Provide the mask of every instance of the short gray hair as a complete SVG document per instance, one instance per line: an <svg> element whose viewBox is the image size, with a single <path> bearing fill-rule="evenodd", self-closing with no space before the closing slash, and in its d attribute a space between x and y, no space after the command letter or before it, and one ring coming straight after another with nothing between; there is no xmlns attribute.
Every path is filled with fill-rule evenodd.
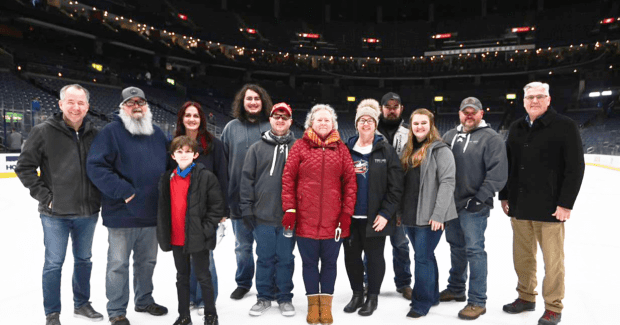
<svg viewBox="0 0 620 325"><path fill-rule="evenodd" d="M335 111L332 107L327 104L318 104L313 106L308 114L307 114L304 126L305 130L312 126L312 124L314 117L315 113L319 111L320 110L325 110L329 112L331 114L332 118L333 126L333 130L338 130L337 115Z"/></svg>
<svg viewBox="0 0 620 325"><path fill-rule="evenodd" d="M534 82L528 83L524 88L524 94L527 93L528 90L532 88L540 88L540 87L544 88L545 92L545 95L549 96L550 95L549 91L550 87L549 84L536 81Z"/></svg>
<svg viewBox="0 0 620 325"><path fill-rule="evenodd" d="M90 97L90 95L88 90L82 86L78 84L69 84L71 85L67 85L61 88L60 93L60 100L64 100L66 93L66 91L70 88L74 88L78 90L82 90L85 93L87 102L88 104Z"/></svg>

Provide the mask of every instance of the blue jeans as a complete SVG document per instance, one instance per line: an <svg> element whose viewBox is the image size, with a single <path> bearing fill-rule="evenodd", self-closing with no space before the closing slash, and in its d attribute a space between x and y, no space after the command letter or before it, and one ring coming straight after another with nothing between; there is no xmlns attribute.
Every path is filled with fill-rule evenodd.
<svg viewBox="0 0 620 325"><path fill-rule="evenodd" d="M192 262L191 267L189 283L190 293L190 301L194 303L195 306L200 307L205 306L202 297L202 290L197 279L193 264ZM212 249L209 253L209 271L211 275L212 284L214 293L214 301L218 300L217 299L218 293L218 285L217 274L214 261Z"/></svg>
<svg viewBox="0 0 620 325"><path fill-rule="evenodd" d="M430 227L407 227L406 230L410 240L414 249L414 258L415 262L414 273L415 280L412 295L411 310L421 315L426 315L432 306L439 302L438 267L434 251L440 241L443 231L432 231Z"/></svg>
<svg viewBox="0 0 620 325"><path fill-rule="evenodd" d="M294 286L292 279L295 264L293 252L295 245L295 238L283 236L283 226L271 226L258 224L253 232L256 240L257 247L256 288L258 292L257 298L271 301L276 299L278 303L287 302L291 302L293 295L292 291Z"/></svg>
<svg viewBox="0 0 620 325"><path fill-rule="evenodd" d="M108 228L108 240L109 244L106 274L106 283L107 311L110 318L118 316L125 315L129 299L129 259L133 250L133 276L134 304L138 307L145 307L155 302L152 296L153 286L152 278L156 262L158 247L156 235L156 227L140 227L138 228Z"/></svg>
<svg viewBox="0 0 620 325"><path fill-rule="evenodd" d="M41 214L40 216L43 228L45 252L45 259L42 277L42 284L45 315L56 312L61 312L60 288L62 267L65 259L69 236L71 237L74 263L72 282L74 299L74 308L79 308L90 301L90 281L92 266L91 258L93 237L98 218L98 213L88 217L76 218L64 218L52 217Z"/></svg>
<svg viewBox="0 0 620 325"><path fill-rule="evenodd" d="M409 287L411 284L411 280L412 276L410 268L411 263L409 253L409 241L406 236L404 226L399 226L394 228L394 232L390 237L390 241L393 248L393 268L395 276L394 281L397 289L401 289L405 287Z"/></svg>
<svg viewBox="0 0 620 325"><path fill-rule="evenodd" d="M465 293L465 286L467 279L467 269L468 263L470 273L468 299L469 304L485 307L487 298L486 294L487 288L487 255L484 244L485 240L484 234L487 227L487 220L490 214L490 207L485 207L481 211L473 213L465 210L460 211L457 218L446 223L446 240L450 244L451 252L451 266L447 289L454 293L460 295Z"/></svg>
<svg viewBox="0 0 620 325"><path fill-rule="evenodd" d="M334 286L337 274L337 261L342 240L337 242L332 239L321 240L299 237L297 237L297 243L299 252L302 259L302 273L307 296L321 293L326 294L333 294L334 290ZM321 267L319 272L319 259Z"/></svg>
<svg viewBox="0 0 620 325"><path fill-rule="evenodd" d="M235 279L237 286L247 289L251 289L255 269L253 253L253 247L254 237L252 232L248 229L247 229L243 223L243 219L231 219L233 229L235 236L235 251L237 266L235 277Z"/></svg>

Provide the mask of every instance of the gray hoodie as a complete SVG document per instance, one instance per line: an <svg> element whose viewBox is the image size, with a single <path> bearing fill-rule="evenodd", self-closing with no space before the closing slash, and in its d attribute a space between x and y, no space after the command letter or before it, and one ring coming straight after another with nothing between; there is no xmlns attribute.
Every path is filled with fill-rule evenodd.
<svg viewBox="0 0 620 325"><path fill-rule="evenodd" d="M446 133L443 138L449 145L453 153L456 164L456 182L455 199L457 211L464 209L468 201L474 197L492 208L494 194L503 188L507 180L508 172L507 156L504 142L500 135L482 120L477 128L468 133L462 131L464 126L460 125Z"/></svg>
<svg viewBox="0 0 620 325"><path fill-rule="evenodd" d="M289 137L281 137L279 141L273 137L269 131L262 133L262 140L252 145L249 149L246 155L241 177L240 200L239 204L243 217L252 215L256 216L258 224L274 226L280 226L282 221L283 214L281 194L282 190L282 175L284 167L288 154L294 143L296 141L292 132L289 132Z"/></svg>
<svg viewBox="0 0 620 325"><path fill-rule="evenodd" d="M242 214L239 205L239 196L241 176L243 166L246 154L252 144L260 140L262 133L271 129L270 123L266 120L256 123L252 123L236 119L229 122L225 127L222 133L221 140L224 146L224 150L225 154L228 159L228 173L229 177L228 196L228 202L230 209L230 218L241 218Z"/></svg>

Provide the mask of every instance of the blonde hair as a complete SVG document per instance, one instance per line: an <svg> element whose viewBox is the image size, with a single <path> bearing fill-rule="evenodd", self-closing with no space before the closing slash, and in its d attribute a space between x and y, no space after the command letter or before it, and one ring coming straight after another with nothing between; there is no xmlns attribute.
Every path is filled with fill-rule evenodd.
<svg viewBox="0 0 620 325"><path fill-rule="evenodd" d="M426 159L428 148L433 142L442 140L442 139L435 125L434 118L434 114L427 109L421 108L416 110L411 114L408 140L401 158L401 163L404 170L417 167ZM430 129L425 142L418 150L414 151L414 141L417 141L412 131L413 126L412 122L414 115L426 115L429 119Z"/></svg>

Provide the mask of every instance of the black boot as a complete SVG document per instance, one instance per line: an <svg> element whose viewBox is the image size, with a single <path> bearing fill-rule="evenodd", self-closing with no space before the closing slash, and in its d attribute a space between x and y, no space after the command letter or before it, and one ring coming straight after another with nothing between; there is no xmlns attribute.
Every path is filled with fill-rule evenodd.
<svg viewBox="0 0 620 325"><path fill-rule="evenodd" d="M362 307L358 312L359 315L364 316L368 316L372 315L375 310L377 309L378 303L378 295L376 294L368 294L368 296L365 302Z"/></svg>
<svg viewBox="0 0 620 325"><path fill-rule="evenodd" d="M354 291L350 302L345 306L344 311L344 312L348 313L352 313L354 312L364 304L364 295L363 291L359 291L359 292Z"/></svg>

